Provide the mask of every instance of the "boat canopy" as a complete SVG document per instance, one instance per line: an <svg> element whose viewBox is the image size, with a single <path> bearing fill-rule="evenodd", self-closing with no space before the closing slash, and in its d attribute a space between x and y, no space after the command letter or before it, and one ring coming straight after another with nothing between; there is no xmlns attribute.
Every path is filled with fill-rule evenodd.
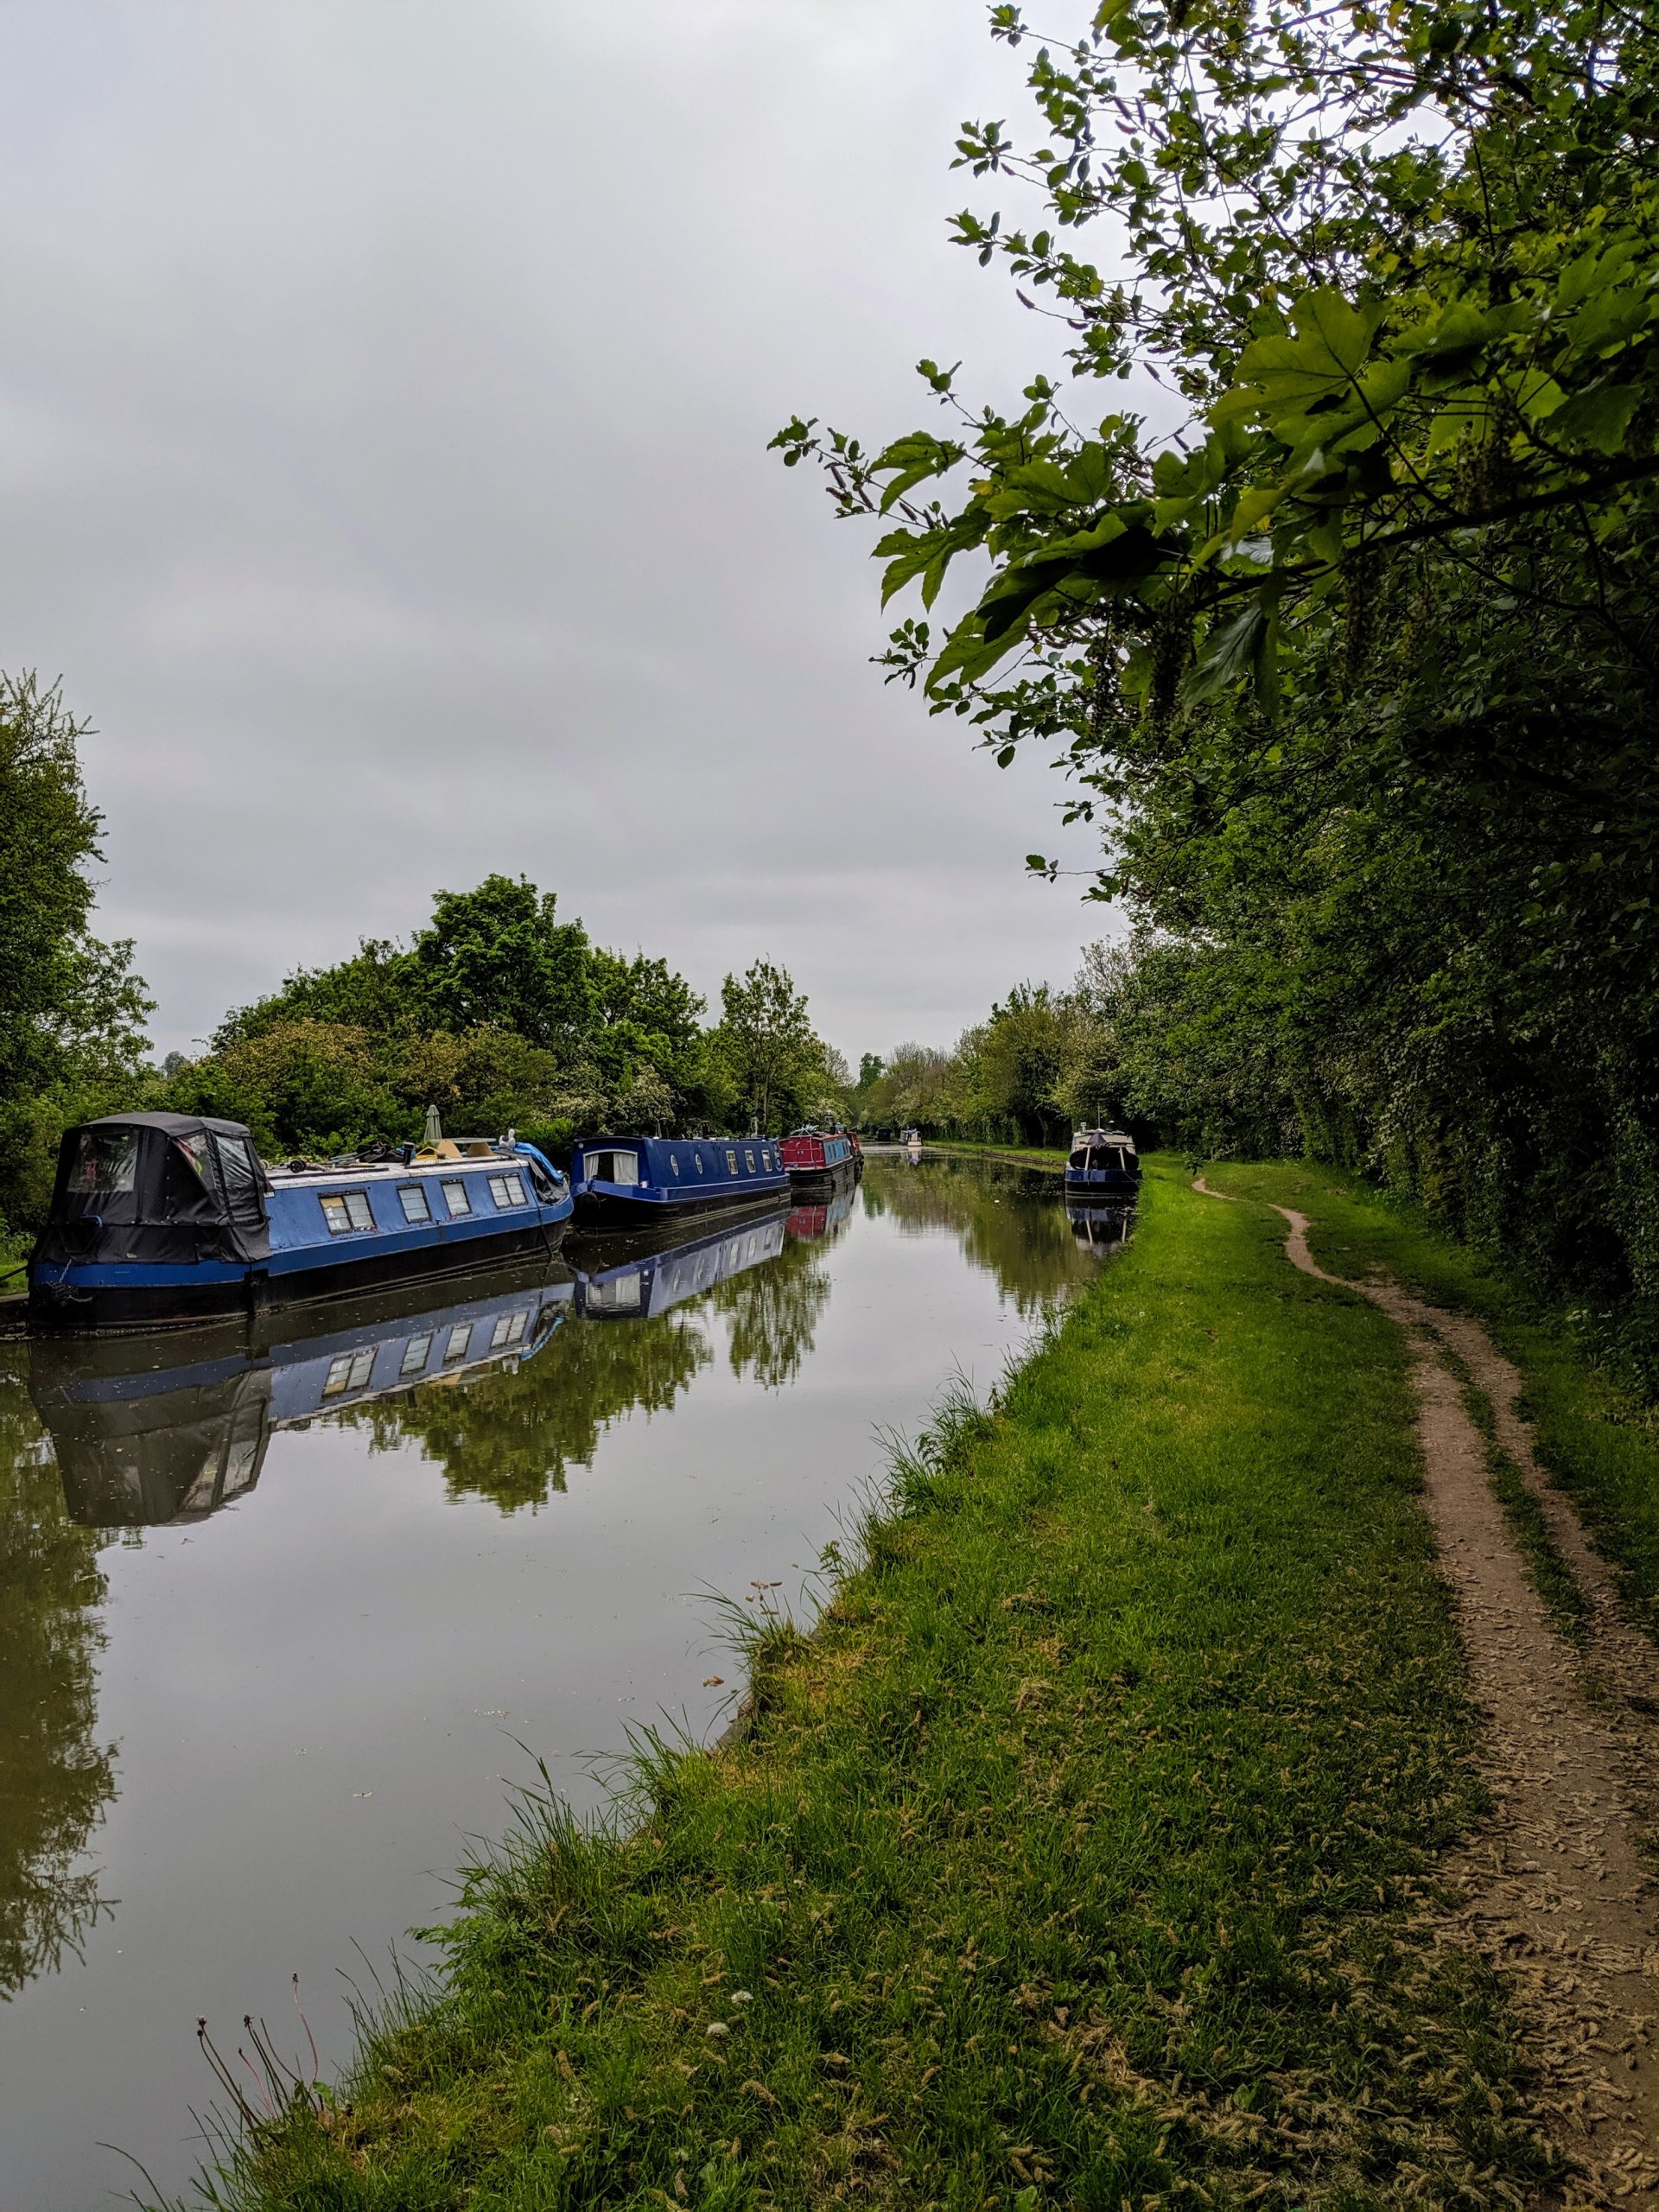
<svg viewBox="0 0 1659 2212"><path fill-rule="evenodd" d="M33 1255L37 1265L107 1260L175 1264L212 1257L251 1262L269 1257L268 1180L247 1128L232 1121L156 1112L109 1116L70 1128L62 1140L51 1211Z"/></svg>

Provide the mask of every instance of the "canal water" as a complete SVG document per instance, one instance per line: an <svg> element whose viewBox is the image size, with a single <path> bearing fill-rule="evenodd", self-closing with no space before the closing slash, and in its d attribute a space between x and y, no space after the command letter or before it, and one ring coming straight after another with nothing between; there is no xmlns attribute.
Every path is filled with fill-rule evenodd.
<svg viewBox="0 0 1659 2212"><path fill-rule="evenodd" d="M573 1802L593 1807L632 1726L671 1722L706 1738L735 1695L740 1669L719 1640L711 1593L767 1593L810 1614L803 1584L881 1470L883 1428L914 1428L957 1370L983 1395L1052 1303L1090 1277L1122 1235L1119 1217L1070 1217L1053 1175L979 1162L872 1155L863 1182L829 1204L743 1217L667 1245L570 1237L560 1262L263 1321L91 1343L0 1343L0 2205L7 2212L91 2212L139 2183L135 2159L167 2190L188 2184L203 2149L191 2114L214 2103L195 2022L233 2048L245 2012L264 2017L285 2050L304 2045L291 1976L329 2071L349 2055L352 1996L423 1949L405 1931L442 1916L468 1840L503 1830L511 1785L534 1779L533 1753Z"/></svg>

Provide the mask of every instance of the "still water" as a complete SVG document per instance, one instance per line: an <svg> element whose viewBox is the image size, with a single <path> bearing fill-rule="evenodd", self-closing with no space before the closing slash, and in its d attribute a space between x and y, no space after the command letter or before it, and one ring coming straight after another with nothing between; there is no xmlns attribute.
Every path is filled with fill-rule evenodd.
<svg viewBox="0 0 1659 2212"><path fill-rule="evenodd" d="M168 2189L188 2183L201 2152L190 2113L213 2100L194 2035L199 2014L233 2045L245 2012L263 2013L293 2047L292 1974L329 2070L350 2051L349 1982L369 1989L412 1925L442 1917L467 1839L500 1832L508 1784L533 1778L530 1747L574 1802L594 1805L632 1722L717 1727L739 1671L717 1641L708 1594L777 1583L790 1599L880 1469L880 1428L915 1427L957 1366L982 1394L1049 1304L1091 1275L1123 1233L1121 1217L1069 1217L1053 1176L979 1163L873 1156L862 1184L836 1198L648 1244L571 1236L556 1265L388 1293L314 1314L120 1340L0 1344L0 2205L7 2212L90 2212L138 2180L121 2146Z"/></svg>

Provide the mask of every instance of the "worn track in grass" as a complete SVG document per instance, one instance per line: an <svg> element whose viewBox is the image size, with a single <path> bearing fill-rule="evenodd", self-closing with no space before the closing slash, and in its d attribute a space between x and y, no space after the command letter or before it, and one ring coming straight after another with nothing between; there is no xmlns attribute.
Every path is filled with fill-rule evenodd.
<svg viewBox="0 0 1659 2212"><path fill-rule="evenodd" d="M1537 2041L1549 2109L1563 2141L1586 2164L1597 2193L1635 2205L1659 2205L1659 1891L1644 1861L1659 1758L1659 1652L1623 1614L1612 1575L1565 1496L1546 1478L1521 1409L1522 1378L1474 1318L1432 1306L1388 1281L1345 1281L1319 1267L1307 1244L1308 1217L1287 1206L1274 1206L1290 1225L1286 1255L1304 1274L1366 1296L1408 1332L1427 1502L1468 1658L1472 1691L1491 1719L1484 1761L1497 1809L1484 1831L1447 1866L1465 1900L1452 1923L1516 1979ZM1489 1480L1485 1449L1445 1351L1450 1351L1491 1404L1497 1440L1539 1506L1552 1541L1588 1603L1587 1649L1578 1655L1554 1630Z"/></svg>

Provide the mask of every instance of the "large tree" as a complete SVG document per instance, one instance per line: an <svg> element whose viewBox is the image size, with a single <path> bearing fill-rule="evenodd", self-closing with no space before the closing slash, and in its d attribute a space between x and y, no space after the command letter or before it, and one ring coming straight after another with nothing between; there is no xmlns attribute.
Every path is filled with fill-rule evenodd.
<svg viewBox="0 0 1659 2212"><path fill-rule="evenodd" d="M921 365L948 421L876 446L799 419L779 436L786 461L820 460L842 512L881 518L887 595L917 588L924 607L893 632L886 668L975 727L1004 763L1027 741L1055 749L1073 781L1071 811L1097 821L1109 847L1096 887L1192 952L1179 1020L1210 1048L1250 1008L1310 1142L1414 1184L1470 1229L1530 1244L1546 1264L1659 1294L1659 864L1655 538L1659 516L1659 25L1650 11L1603 5L1486 8L1452 0L1294 10L1266 0L1109 0L1039 41L1013 5L992 10L993 33L1028 59L1038 132L1022 142L998 121L963 127L958 164L1038 203L1031 217L982 206L956 219L963 245L1008 270L1054 339L1016 412L965 402L956 371ZM1096 416L1090 385L1162 384L1160 435L1120 404ZM955 562L980 563L969 608L940 636L928 619ZM1247 1120L1276 1122L1252 1073Z"/></svg>

